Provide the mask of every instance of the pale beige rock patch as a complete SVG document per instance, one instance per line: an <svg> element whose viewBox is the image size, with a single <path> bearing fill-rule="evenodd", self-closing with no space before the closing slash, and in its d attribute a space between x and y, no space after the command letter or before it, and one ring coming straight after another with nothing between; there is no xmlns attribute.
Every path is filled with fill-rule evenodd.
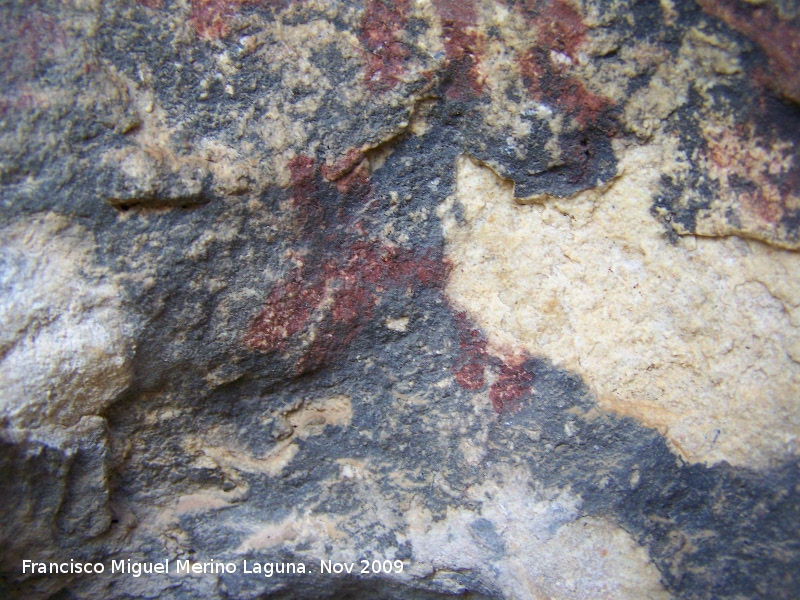
<svg viewBox="0 0 800 600"><path fill-rule="evenodd" d="M91 234L62 217L50 214L31 222L21 222L0 230L0 289L3 295L0 316L0 418L7 428L72 427L85 417L98 415L126 389L132 378L133 326L122 305L120 292L114 285L88 275L92 269L94 245Z"/></svg>
<svg viewBox="0 0 800 600"><path fill-rule="evenodd" d="M567 200L551 198L536 206L515 203L513 185L465 157L457 163L457 194L440 207L449 257L454 266L447 288L448 296L486 331L492 352L503 355L528 352L580 373L605 408L637 418L646 425L658 428L685 459L698 462L761 466L797 452L800 433L800 364L796 361L800 335L800 254L735 237L713 239L687 236L671 244L649 210L661 174L675 167L682 158L671 141L615 149L620 159L620 177L604 190L590 190Z"/></svg>
<svg viewBox="0 0 800 600"><path fill-rule="evenodd" d="M386 573L381 576L401 583L427 577L455 596L466 591L452 575L468 573L481 574L496 582L502 597L517 600L541 599L576 600L591 598L597 600L665 600L670 597L660 582L660 574L646 552L628 533L612 522L597 518L580 518L580 499L564 490L538 488L525 468L501 468L494 478L463 490L463 498L474 502L480 509L450 507L443 518L435 518L420 497L415 497L399 511L396 502L382 494L368 462L357 466L360 475L352 479L357 490L354 514L326 515L313 512L294 513L280 522L249 522L241 525L246 535L239 552L268 549L280 545L294 549L308 565L322 560L355 564L357 572L362 567L360 560L371 551L378 560L397 560L401 547L413 547L413 559L403 561L403 571ZM348 533L359 522L377 522L396 533L398 546L381 549L360 547ZM341 464L354 468L358 461L344 460Z"/></svg>
<svg viewBox="0 0 800 600"><path fill-rule="evenodd" d="M203 436L191 436L184 439L183 444L187 451L197 456L198 464L206 464L221 468L233 480L239 480L236 472L249 473L262 473L272 477L278 477L300 450L296 441L323 434L326 426L348 427L352 420L352 404L350 398L344 395L334 395L308 401L286 410L280 415L280 425L285 431L275 445L264 456L256 456L240 445L230 440L236 437L228 431L216 430L209 431Z"/></svg>

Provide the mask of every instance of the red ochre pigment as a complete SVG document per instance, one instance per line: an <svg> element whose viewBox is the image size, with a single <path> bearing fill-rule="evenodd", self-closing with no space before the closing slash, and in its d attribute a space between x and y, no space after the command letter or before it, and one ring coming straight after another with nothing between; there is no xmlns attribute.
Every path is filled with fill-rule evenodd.
<svg viewBox="0 0 800 600"><path fill-rule="evenodd" d="M379 93L388 91L395 87L404 71L404 64L411 54L403 39L409 5L408 0L369 0L366 4L361 22L359 39L364 49L366 61L365 84L370 91Z"/></svg>
<svg viewBox="0 0 800 600"><path fill-rule="evenodd" d="M440 17L444 41L445 57L447 61L444 77L447 97L453 100L468 99L482 95L484 78L480 70L480 56L483 51L483 38L476 32L467 30L477 25L477 13L474 0L457 1L453 0L434 0L434 5Z"/></svg>
<svg viewBox="0 0 800 600"><path fill-rule="evenodd" d="M293 192L292 203L300 236L307 241L309 253L294 253L301 264L271 290L265 306L253 321L245 338L245 343L252 348L264 351L285 351L291 338L301 332L308 332L312 321L316 326L309 346L297 364L301 372L313 370L336 359L372 319L373 311L386 291L392 289L412 290L422 287L442 288L447 276L448 266L441 256L431 251L422 252L394 246L369 238L357 218L349 216L346 210L348 203L363 202L369 190L365 167L359 175L356 168L350 173L365 180L358 185L348 185L341 195L341 203L327 209L318 199L318 186L332 186L317 175L319 170L311 158L298 156L290 164ZM303 257L316 252L325 257L317 261Z"/></svg>
<svg viewBox="0 0 800 600"><path fill-rule="evenodd" d="M391 245L370 238L357 218L358 210L348 211L348 206L363 206L370 191L368 185L352 186L343 192L322 176L325 171L309 157L297 156L290 165L294 218L299 238L305 242L305 248L291 253L299 264L269 292L264 306L251 323L243 341L251 348L266 352L287 352L300 341L306 343L296 364L297 373L309 372L338 360L373 319L374 310L385 292L392 290L412 291L422 288L443 289L451 266L440 254L431 250L423 252ZM485 337L463 313L456 313L454 319L459 335L459 351L453 370L458 385L471 392L485 389L485 369L491 369L497 376L489 391L489 396L495 411L514 410L531 390L533 375L522 366L515 366L487 353ZM325 204L319 199L323 196L336 200Z"/></svg>

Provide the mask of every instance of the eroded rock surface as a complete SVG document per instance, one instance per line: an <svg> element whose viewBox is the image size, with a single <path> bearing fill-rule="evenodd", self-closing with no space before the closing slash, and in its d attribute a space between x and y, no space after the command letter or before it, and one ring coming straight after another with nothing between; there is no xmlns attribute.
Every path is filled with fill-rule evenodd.
<svg viewBox="0 0 800 600"><path fill-rule="evenodd" d="M635 146L621 149L620 175L608 188L541 205L516 205L512 187L466 157L459 160L455 197L443 207L448 255L454 266L448 285L448 295L486 330L491 354L519 353L542 354L583 377L603 406L660 429L682 457L693 462L727 463L757 467L796 453L800 372L797 353L800 335L796 313L800 289L792 273L800 272L800 255L736 237L714 240L691 236L665 244L662 227L649 215L648 202L669 159L668 148Z"/></svg>
<svg viewBox="0 0 800 600"><path fill-rule="evenodd" d="M799 14L792 1L413 0L346 2L303 0L40 0L0 4L0 416L0 479L7 499L0 518L0 596L11 598L796 598L800 593L800 263ZM103 561L106 571L95 575L22 573L22 561ZM401 561L402 571L320 573L320 561L354 562ZM111 573L111 561L173 561L169 574ZM174 572L176 561L235 563L237 571L191 576ZM305 564L307 573L245 574L242 562Z"/></svg>

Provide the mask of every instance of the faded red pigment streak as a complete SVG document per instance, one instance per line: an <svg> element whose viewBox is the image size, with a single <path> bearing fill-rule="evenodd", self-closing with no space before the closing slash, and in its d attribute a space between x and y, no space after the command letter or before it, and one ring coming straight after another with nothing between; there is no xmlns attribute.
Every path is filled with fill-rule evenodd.
<svg viewBox="0 0 800 600"><path fill-rule="evenodd" d="M595 94L587 90L583 84L569 73L570 66L563 61L555 61L552 53L556 52L573 61L577 60L578 48L585 38L587 28L579 14L565 2L554 0L543 3L528 0L521 5L522 16L537 31L537 45L520 56L519 61L523 78L532 97L536 100L552 104L575 118L581 128L598 124L612 105L610 99Z"/></svg>
<svg viewBox="0 0 800 600"><path fill-rule="evenodd" d="M482 95L484 78L480 71L480 57L483 47L483 40L476 31L466 31L477 24L477 12L474 0L434 0L433 3L439 15L444 39L445 56L447 60L447 67L444 74L447 97L454 100L472 98Z"/></svg>
<svg viewBox="0 0 800 600"><path fill-rule="evenodd" d="M740 206L746 207L751 214L755 215L768 227L778 227L786 215L791 215L795 192L800 184L800 168L792 164L788 171L783 173L778 177L770 173L770 166L761 165L758 159L745 152L739 151L736 144L728 144L729 139L749 140L754 143L750 128L755 126L751 123L736 124L731 130L716 134L708 134L708 147L705 154L718 168L720 172L728 172L734 164L744 167L744 171L753 177L746 177L740 174L728 175L728 180L737 196ZM780 139L768 133L761 143L766 147L775 147L780 143Z"/></svg>
<svg viewBox="0 0 800 600"><path fill-rule="evenodd" d="M728 25L753 40L767 55L772 73L769 83L790 99L800 103L800 27L800 19L784 20L772 9L766 6L754 6L733 0L696 0L704 12L722 20Z"/></svg>
<svg viewBox="0 0 800 600"><path fill-rule="evenodd" d="M366 4L361 22L359 39L365 50L367 62L365 76L367 88L373 92L386 92L395 87L403 73L405 61L410 57L410 52L403 40L409 6L409 0L370 0Z"/></svg>
<svg viewBox="0 0 800 600"><path fill-rule="evenodd" d="M391 246L368 237L357 218L350 214L347 206L362 205L370 191L363 169L356 168L341 178L351 180L344 192L321 177L321 171L311 158L299 156L290 163L293 191L292 202L301 239L306 241L305 253L295 253L301 264L271 290L265 306L253 321L244 342L253 349L282 352L290 347L294 335L305 332L310 342L297 363L298 372L312 371L341 357L352 342L372 320L374 310L387 290L395 289L442 288L447 277L448 265L440 255ZM333 201L325 203L319 200L322 191ZM353 185L353 177L365 180Z"/></svg>
<svg viewBox="0 0 800 600"><path fill-rule="evenodd" d="M343 194L367 194L370 188L369 175L369 163L362 151L355 148L351 148L331 165L322 165L320 170L323 176L327 181L335 183L339 192Z"/></svg>
<svg viewBox="0 0 800 600"><path fill-rule="evenodd" d="M40 67L52 61L66 50L68 40L64 28L54 17L38 11L32 11L20 19L3 19L0 25L10 32L10 41L0 46L0 65L2 76L9 78L12 85L31 79Z"/></svg>
<svg viewBox="0 0 800 600"><path fill-rule="evenodd" d="M461 312L455 315L455 324L459 333L459 354L452 368L457 383L464 389L471 391L477 391L484 388L487 368L495 372L496 376L494 383L489 387L489 398L496 412L514 411L520 409L523 398L532 392L534 374L525 367L524 363L514 364L505 361L488 353L486 340L482 332L471 323L465 313Z"/></svg>
<svg viewBox="0 0 800 600"><path fill-rule="evenodd" d="M485 367L491 358L487 351L487 343L481 331L471 325L465 313L456 313L455 323L459 333L459 355L453 367L453 372L457 382L462 388L469 390L478 390L483 388L485 384Z"/></svg>
<svg viewBox="0 0 800 600"><path fill-rule="evenodd" d="M295 367L298 374L313 371L345 356L351 344L373 320L375 310L386 292L396 290L411 292L426 288L442 291L449 272L449 262L433 250L423 252L390 245L369 237L358 218L371 193L365 159L353 167L354 157L344 157L338 167L320 167L311 157L299 156L291 160L292 204L298 236L305 245L293 254L299 265L270 290L264 306L251 323L244 339L247 347L264 352L301 352ZM456 313L455 322L459 335L459 354L452 369L459 386L474 392L484 388L486 368L496 375L488 393L494 409L499 412L516 409L532 388L533 374L522 365L508 363L488 353L484 336L463 313ZM329 182L323 173L340 177L336 182Z"/></svg>
<svg viewBox="0 0 800 600"><path fill-rule="evenodd" d="M521 408L521 402L523 397L531 393L534 375L522 365L510 365L503 363L500 367L497 379L492 385L489 392L489 397L493 407L498 413L507 410L512 412Z"/></svg>
<svg viewBox="0 0 800 600"><path fill-rule="evenodd" d="M227 37L230 33L233 22L243 7L252 6L270 7L275 9L287 6L293 2L303 0L190 0L189 22L199 37L208 40L221 39ZM164 0L135 0L138 4L152 10L164 8Z"/></svg>
<svg viewBox="0 0 800 600"><path fill-rule="evenodd" d="M230 33L231 21L243 6L247 4L258 4L258 0L191 0L190 5L189 22L199 37L209 40L224 38ZM164 8L164 0L136 0L138 4L152 10Z"/></svg>
<svg viewBox="0 0 800 600"><path fill-rule="evenodd" d="M230 34L231 21L244 4L252 3L248 0L192 0L189 21L192 26L200 37L208 40L223 38Z"/></svg>

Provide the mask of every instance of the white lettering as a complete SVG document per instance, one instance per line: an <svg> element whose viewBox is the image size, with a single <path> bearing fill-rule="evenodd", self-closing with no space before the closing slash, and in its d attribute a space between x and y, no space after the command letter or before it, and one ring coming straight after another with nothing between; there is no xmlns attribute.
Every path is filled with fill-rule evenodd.
<svg viewBox="0 0 800 600"><path fill-rule="evenodd" d="M182 571L187 574L190 572L190 564L189 560L177 560L177 572L179 575Z"/></svg>

